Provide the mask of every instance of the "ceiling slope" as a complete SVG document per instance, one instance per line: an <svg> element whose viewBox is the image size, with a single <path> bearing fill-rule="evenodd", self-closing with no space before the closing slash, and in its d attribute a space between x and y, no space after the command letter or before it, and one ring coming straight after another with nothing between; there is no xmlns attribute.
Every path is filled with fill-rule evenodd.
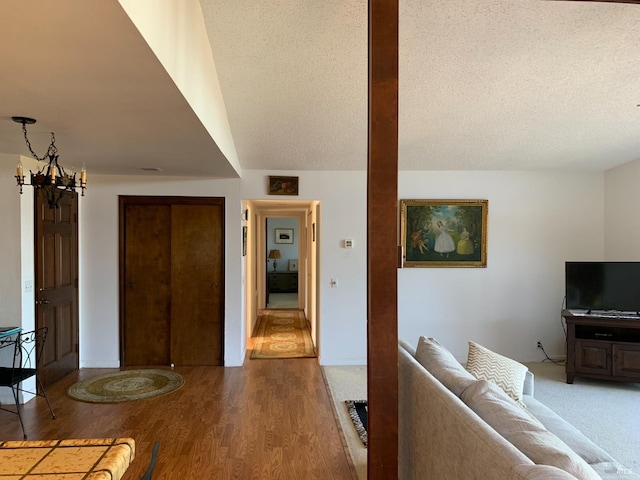
<svg viewBox="0 0 640 480"><path fill-rule="evenodd" d="M120 174L149 173L140 169L160 169L160 174L173 175L224 177L238 177L237 169L227 160L212 137L117 1L113 0L4 0L0 5L0 63L3 67L0 85L0 153L29 155L19 125L10 120L13 115L31 116L39 121L27 129L36 154L43 155L49 142L49 132L54 131L62 165L79 167L85 162L90 173Z"/></svg>

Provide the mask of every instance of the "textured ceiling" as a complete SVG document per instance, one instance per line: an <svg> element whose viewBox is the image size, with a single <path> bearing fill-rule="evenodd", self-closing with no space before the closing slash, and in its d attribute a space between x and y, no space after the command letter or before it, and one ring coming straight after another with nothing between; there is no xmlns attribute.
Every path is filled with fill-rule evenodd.
<svg viewBox="0 0 640 480"><path fill-rule="evenodd" d="M640 158L640 26L640 6L605 3L565 2L539 0L405 0L400 2L399 165L404 170L445 169L578 169L602 170ZM366 169L367 125L367 1L353 0L255 2L250 0L229 2L201 0L239 157L244 168L301 169Z"/></svg>
<svg viewBox="0 0 640 480"><path fill-rule="evenodd" d="M578 169L600 171L640 158L640 6L627 4L534 0L400 0L399 166L402 170L457 169ZM0 4L0 153L28 153L13 115L34 116L39 122L30 129L37 152L45 151L49 131L55 131L63 162L80 165L85 159L90 172L126 174L141 173L140 168L158 167L167 175L237 176L203 125L116 0L3 0ZM290 170L365 170L367 145L367 0L276 0L268 3L251 0L200 0L239 162L243 169Z"/></svg>

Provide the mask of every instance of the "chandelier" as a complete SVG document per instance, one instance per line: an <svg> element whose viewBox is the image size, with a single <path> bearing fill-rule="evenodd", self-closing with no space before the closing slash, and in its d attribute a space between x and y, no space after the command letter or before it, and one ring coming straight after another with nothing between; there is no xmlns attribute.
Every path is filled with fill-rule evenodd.
<svg viewBox="0 0 640 480"><path fill-rule="evenodd" d="M29 185L42 190L50 208L58 208L60 200L66 191L75 192L77 188L81 188L81 194L83 197L86 187L86 169L84 163L80 172L79 179L76 181L76 172L67 173L63 167L58 163L58 150L55 144L55 134L51 131L51 142L47 150L41 158L35 153L27 136L26 124L30 125L36 123L36 120L32 118L19 116L13 116L12 120L17 123L21 123L25 141L28 148L32 156L37 160L46 163L36 173L30 172L30 183L25 183L25 178L23 166L20 160L17 166L16 171L17 186L20 188L20 194L23 194L23 185Z"/></svg>

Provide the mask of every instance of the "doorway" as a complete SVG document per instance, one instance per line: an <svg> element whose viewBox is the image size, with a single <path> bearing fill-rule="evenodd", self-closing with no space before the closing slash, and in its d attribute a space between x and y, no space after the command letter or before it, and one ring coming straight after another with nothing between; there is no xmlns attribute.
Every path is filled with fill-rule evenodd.
<svg viewBox="0 0 640 480"><path fill-rule="evenodd" d="M299 294L299 260L301 256L299 245L301 234L300 223L298 217L276 217L268 216L266 221L264 245L268 263L265 274L266 298L265 309L300 309Z"/></svg>
<svg viewBox="0 0 640 480"><path fill-rule="evenodd" d="M279 259L275 259L277 263L276 272L285 271L292 277L296 272L289 272L289 260L296 260L295 254L289 252L287 258L280 247L292 244L275 243L276 227L270 219L287 219L293 222L293 241L297 243L297 265L292 265L294 270L297 266L297 306L290 304L287 308L296 308L303 311L309 323L314 345L318 348L319 302L317 301L319 285L317 278L319 273L318 262L320 238L320 202L316 200L245 200L248 235L246 266L246 329L248 342L256 327L256 323L262 311L268 307L268 274L273 271L273 259L269 258L269 252L275 248L268 248L267 239L271 240L272 246L281 251ZM292 228L284 224L283 229ZM285 231L283 241L289 233ZM268 222L272 228L269 234ZM294 289L290 284L286 289Z"/></svg>
<svg viewBox="0 0 640 480"><path fill-rule="evenodd" d="M120 257L121 359L123 365L223 365L224 268L224 199L203 197L142 197L120 196Z"/></svg>

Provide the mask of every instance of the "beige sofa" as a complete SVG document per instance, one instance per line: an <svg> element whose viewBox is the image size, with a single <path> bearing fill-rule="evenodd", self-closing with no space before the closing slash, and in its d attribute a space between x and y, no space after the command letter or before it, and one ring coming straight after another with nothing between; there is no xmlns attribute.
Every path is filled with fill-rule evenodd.
<svg viewBox="0 0 640 480"><path fill-rule="evenodd" d="M422 336L418 343L418 362L415 349L401 340L399 347L399 478L403 480L424 479L595 479L599 478L624 480L640 479L638 475L631 473L573 427L533 397L533 377L529 372L523 386L525 409L510 399L504 400L498 388L488 382L465 376L469 375L450 353L426 351L421 342L426 339ZM446 383L446 388L436 376ZM432 372L422 365L427 364Z"/></svg>

